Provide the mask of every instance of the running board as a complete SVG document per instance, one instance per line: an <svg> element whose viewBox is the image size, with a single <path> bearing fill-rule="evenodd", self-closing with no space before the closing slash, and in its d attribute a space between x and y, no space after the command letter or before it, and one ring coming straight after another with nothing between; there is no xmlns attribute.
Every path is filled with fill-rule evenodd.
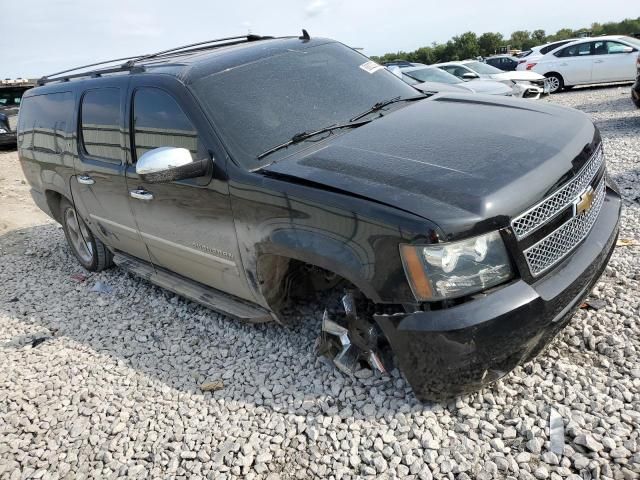
<svg viewBox="0 0 640 480"><path fill-rule="evenodd" d="M123 253L117 252L114 256L113 260L116 265L165 289L194 301L217 312L242 321L254 323L264 323L274 319L266 309L249 303L217 290L163 269L155 267L148 263Z"/></svg>

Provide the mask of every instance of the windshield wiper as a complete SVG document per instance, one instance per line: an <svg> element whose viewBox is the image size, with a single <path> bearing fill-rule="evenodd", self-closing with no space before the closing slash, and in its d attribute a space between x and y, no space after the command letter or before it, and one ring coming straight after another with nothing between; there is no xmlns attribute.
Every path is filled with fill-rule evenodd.
<svg viewBox="0 0 640 480"><path fill-rule="evenodd" d="M352 122L358 120L371 113L382 110L385 107L394 103L400 102L420 100L429 97L426 95L420 95L415 97L403 98L399 96L386 100L378 102L371 107L367 110L355 116L348 121Z"/></svg>
<svg viewBox="0 0 640 480"><path fill-rule="evenodd" d="M279 150L287 148L291 145L299 143L317 135L339 129L350 128L355 128L371 122L371 120L367 120L363 121L357 122L350 121L350 123L342 124L336 124L321 128L321 129L309 132L303 132L296 134L289 140L281 144L275 146L258 155L256 159L260 160L269 155Z"/></svg>

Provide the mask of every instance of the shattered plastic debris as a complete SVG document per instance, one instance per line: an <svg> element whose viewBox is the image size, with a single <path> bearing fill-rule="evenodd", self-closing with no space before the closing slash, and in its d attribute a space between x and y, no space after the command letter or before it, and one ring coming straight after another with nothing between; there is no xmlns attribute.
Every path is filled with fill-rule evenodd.
<svg viewBox="0 0 640 480"><path fill-rule="evenodd" d="M87 276L81 273L76 273L72 275L71 274L70 279L78 283L80 283L84 282L87 278Z"/></svg>
<svg viewBox="0 0 640 480"><path fill-rule="evenodd" d="M100 293L109 294L111 293L113 289L108 285L101 281L97 281L91 289L90 291Z"/></svg>
<svg viewBox="0 0 640 480"><path fill-rule="evenodd" d="M200 389L205 392L211 391L211 392L220 390L224 388L224 385L222 380L215 380L213 381L208 381L201 384Z"/></svg>
<svg viewBox="0 0 640 480"><path fill-rule="evenodd" d="M32 348L34 348L38 346L42 343L52 337L46 336L42 336L40 337L34 338L31 343Z"/></svg>
<svg viewBox="0 0 640 480"><path fill-rule="evenodd" d="M561 416L553 407L550 411L550 418L549 422L550 428L550 450L557 455L562 455L564 450L565 441L564 432L564 423Z"/></svg>
<svg viewBox="0 0 640 480"><path fill-rule="evenodd" d="M607 304L606 301L597 299L588 299L580 305L581 310L582 309L590 309L599 310L606 307Z"/></svg>

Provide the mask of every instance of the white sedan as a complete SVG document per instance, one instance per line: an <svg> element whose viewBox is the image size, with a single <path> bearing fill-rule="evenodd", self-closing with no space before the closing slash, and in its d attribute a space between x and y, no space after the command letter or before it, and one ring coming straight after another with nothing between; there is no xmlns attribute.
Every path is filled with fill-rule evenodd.
<svg viewBox="0 0 640 480"><path fill-rule="evenodd" d="M520 71L525 70L530 70L537 61L546 54L564 45L580 40L580 38L571 38L569 39L561 40L552 42L538 46L533 47L523 52L520 56L519 62L516 69Z"/></svg>
<svg viewBox="0 0 640 480"><path fill-rule="evenodd" d="M636 72L635 62L640 48L640 39L624 36L615 35L590 38L574 42L551 51L542 57L530 67L530 71L536 72L548 78L551 92L555 92L577 85L631 81L635 80Z"/></svg>
<svg viewBox="0 0 640 480"><path fill-rule="evenodd" d="M499 81L511 87L513 91L513 96L525 98L537 99L544 94L549 93L548 85L544 76L530 71L503 71L485 63L474 60L467 60L463 61L449 62L433 65L464 80L482 79Z"/></svg>

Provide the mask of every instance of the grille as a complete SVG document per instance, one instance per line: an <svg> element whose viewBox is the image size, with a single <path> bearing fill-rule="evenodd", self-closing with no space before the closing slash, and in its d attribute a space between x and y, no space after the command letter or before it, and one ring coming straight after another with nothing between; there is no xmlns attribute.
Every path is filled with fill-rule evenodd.
<svg viewBox="0 0 640 480"><path fill-rule="evenodd" d="M572 203L576 196L584 190L593 180L604 162L604 156L600 145L587 163L575 177L561 188L541 202L513 219L511 225L514 232L519 240L528 236Z"/></svg>
<svg viewBox="0 0 640 480"><path fill-rule="evenodd" d="M548 236L524 251L524 255L531 273L534 277L539 275L555 265L570 253L589 233L603 205L605 196L605 182L604 177L596 188L594 201L588 212L574 217Z"/></svg>

